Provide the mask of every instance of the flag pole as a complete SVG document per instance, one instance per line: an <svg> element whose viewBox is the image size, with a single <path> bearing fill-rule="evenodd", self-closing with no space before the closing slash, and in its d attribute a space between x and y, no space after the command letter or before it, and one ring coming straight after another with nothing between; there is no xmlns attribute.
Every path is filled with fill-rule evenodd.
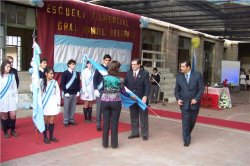
<svg viewBox="0 0 250 166"><path fill-rule="evenodd" d="M162 118L156 113L154 112L156 111L154 111L149 107L147 105L147 109L150 111L159 118Z"/></svg>

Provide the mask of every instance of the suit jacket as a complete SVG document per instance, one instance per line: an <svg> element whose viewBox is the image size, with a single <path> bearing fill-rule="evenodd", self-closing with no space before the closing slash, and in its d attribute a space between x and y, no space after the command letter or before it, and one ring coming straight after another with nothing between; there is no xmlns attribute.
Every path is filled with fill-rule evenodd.
<svg viewBox="0 0 250 166"><path fill-rule="evenodd" d="M189 79L189 83L187 83L186 79L183 73L180 73L176 78L175 95L177 102L179 99L183 100L183 104L181 107L182 110L192 109L193 110L199 110L200 106L200 103L202 95L204 92L204 84L203 79L200 73L195 71L191 71L190 77ZM193 99L197 100L197 104L195 104L191 105L191 99Z"/></svg>
<svg viewBox="0 0 250 166"><path fill-rule="evenodd" d="M13 68L11 68L10 71L11 74L12 72L15 76L17 87L18 89L19 85L19 80L18 73L17 69Z"/></svg>
<svg viewBox="0 0 250 166"><path fill-rule="evenodd" d="M147 71L140 69L139 73L138 71L138 75L135 81L133 74L133 70L128 71L125 78L124 83L124 85L134 93L140 98L144 97L142 96L146 96L148 97L150 93L150 88L149 73Z"/></svg>

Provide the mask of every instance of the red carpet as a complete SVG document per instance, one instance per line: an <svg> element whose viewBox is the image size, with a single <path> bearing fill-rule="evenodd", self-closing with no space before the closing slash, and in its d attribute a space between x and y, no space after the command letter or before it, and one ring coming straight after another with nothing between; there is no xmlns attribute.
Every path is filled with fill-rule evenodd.
<svg viewBox="0 0 250 166"><path fill-rule="evenodd" d="M246 131L250 131L250 123L238 122L236 121L226 120L214 118L199 116L198 117L197 122L201 123L215 125L230 128L242 130ZM155 112L155 113L162 117L165 117L177 119L181 119L181 113L174 112L168 111L158 110L150 108ZM149 114L153 114L150 110L149 113Z"/></svg>
<svg viewBox="0 0 250 166"><path fill-rule="evenodd" d="M98 138L102 137L102 132L97 132L96 129L95 123L83 123L83 118L81 114L76 114L75 116L76 122L79 124L76 126L72 126L65 128L62 123L62 113L56 117L55 125L55 129L54 133L55 137L59 139L59 143L43 144L43 135L39 134L36 136L33 123L31 118L23 118L17 120L17 132L21 135L16 138L12 137L8 139L3 137L3 132L1 132L1 155L0 162L2 162L38 153L54 149L71 145ZM130 125L123 123L119 123L119 132L124 132L130 130ZM101 147L101 141L100 144Z"/></svg>

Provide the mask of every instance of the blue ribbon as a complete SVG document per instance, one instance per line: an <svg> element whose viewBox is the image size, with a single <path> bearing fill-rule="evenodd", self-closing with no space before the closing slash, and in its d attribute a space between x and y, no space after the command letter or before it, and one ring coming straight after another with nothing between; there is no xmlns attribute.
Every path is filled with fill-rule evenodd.
<svg viewBox="0 0 250 166"><path fill-rule="evenodd" d="M2 91L0 93L0 99L3 98L3 97L6 93L8 89L9 88L12 81L12 74L9 74L8 77L7 83L6 84Z"/></svg>

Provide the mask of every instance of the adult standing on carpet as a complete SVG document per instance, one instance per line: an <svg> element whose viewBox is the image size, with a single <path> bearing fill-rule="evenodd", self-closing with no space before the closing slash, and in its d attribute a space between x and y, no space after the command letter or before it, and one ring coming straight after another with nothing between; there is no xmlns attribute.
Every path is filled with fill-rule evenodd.
<svg viewBox="0 0 250 166"><path fill-rule="evenodd" d="M63 123L65 127L69 127L69 125L77 125L74 118L76 107L76 97L80 96L79 95L80 87L80 80L79 76L75 70L74 70L76 65L76 61L71 59L72 60L69 60L67 64L68 68L67 70L63 72L61 79L61 85L63 93L64 103L64 119Z"/></svg>
<svg viewBox="0 0 250 166"><path fill-rule="evenodd" d="M16 82L14 74L10 73L11 68L11 64L9 61L5 60L6 61L3 61L1 65L0 84L0 108L2 123L3 127L4 135L5 138L9 138L10 136L7 130L8 120L8 112L10 116L10 120L11 134L12 136L17 137L18 135L15 131L16 117L16 113L18 101L18 94Z"/></svg>
<svg viewBox="0 0 250 166"><path fill-rule="evenodd" d="M144 103L148 103L148 97L150 93L150 88L149 73L141 68L141 62L139 59L135 59L131 61L132 69L133 70L128 71L125 78L124 85L139 97ZM139 120L140 118L141 128L141 134L143 138L144 141L148 140L148 132L149 134L148 127L148 109L142 110L137 103L136 103L129 107L130 111L131 125L132 134L127 138L130 139L136 138L140 137L139 132Z"/></svg>
<svg viewBox="0 0 250 166"><path fill-rule="evenodd" d="M182 124L183 136L184 146L187 147L190 145L191 139L191 133L195 125L196 121L199 111L201 98L204 91L204 84L203 79L201 73L195 71L191 71L191 65L190 61L183 61L180 66L181 72L176 78L175 95L177 102L180 107L182 114Z"/></svg>
<svg viewBox="0 0 250 166"><path fill-rule="evenodd" d="M96 127L98 132L102 131L101 125L102 117L101 102L100 97L102 94L104 89L103 86L103 77L101 73L97 70L95 70L94 78L93 79L94 89L94 93L96 97ZM111 56L107 54L103 56L103 64L101 66L107 70L108 70L108 66L110 61L111 61Z"/></svg>
<svg viewBox="0 0 250 166"><path fill-rule="evenodd" d="M120 116L121 108L121 99L120 92L126 94L123 84L124 83L124 79L120 78L119 75L119 69L121 65L118 61L112 61L109 65L108 71L108 75L103 77L104 89L101 98L101 104L103 112L103 131L102 144L104 148L108 148L109 138L109 131L111 127L111 144L112 148L117 148L118 146L118 125Z"/></svg>
<svg viewBox="0 0 250 166"><path fill-rule="evenodd" d="M95 100L94 91L93 79L94 71L92 69L92 65L88 60L86 63L86 68L82 71L81 75L81 79L82 89L81 97L80 97L84 102L83 108L84 120L87 121L91 122L92 120L92 111L93 101Z"/></svg>
<svg viewBox="0 0 250 166"><path fill-rule="evenodd" d="M44 113L45 127L45 131L43 132L44 138L44 143L49 144L50 144L51 140L53 142L58 142L58 139L54 137L54 122L55 116L59 114L60 110L61 99L60 94L60 89L58 84L56 80L53 79L54 73L53 69L49 67L44 70L44 71L46 78L43 78L41 81L42 97L42 101ZM47 130L49 130L49 134L50 136L48 140L47 134Z"/></svg>

